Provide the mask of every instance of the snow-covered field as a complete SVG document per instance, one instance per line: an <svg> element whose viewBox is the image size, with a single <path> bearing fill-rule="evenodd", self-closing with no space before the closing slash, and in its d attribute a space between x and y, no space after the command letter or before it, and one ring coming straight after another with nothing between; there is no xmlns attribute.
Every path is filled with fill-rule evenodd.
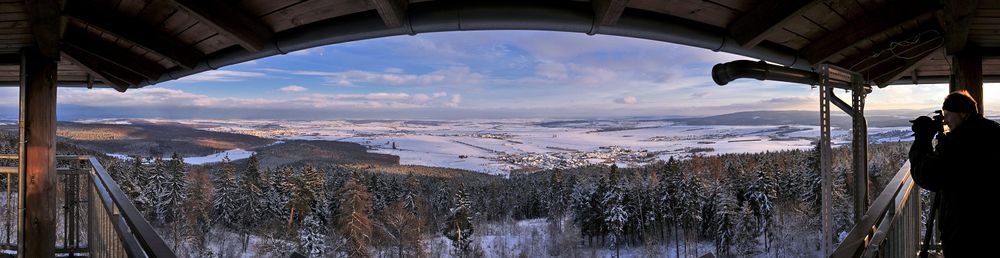
<svg viewBox="0 0 1000 258"><path fill-rule="evenodd" d="M202 165L204 164L220 162L227 157L231 160L236 160L248 158L256 152L240 149L233 149L198 157L189 157L183 158L185 163L195 165ZM106 155L116 158L128 160L132 159L132 157L124 154L112 153ZM163 157L164 160L170 160L170 157Z"/></svg>
<svg viewBox="0 0 1000 258"><path fill-rule="evenodd" d="M674 157L682 158L696 153L711 154L754 152L812 148L812 143L819 135L818 127L801 125L765 126L693 126L676 124L671 121L603 120L548 121L524 119L501 120L415 121L377 120L361 121L190 120L173 121L198 125L206 130L240 133L282 140L306 139L311 140L331 140L353 142L366 146L373 152L400 156L401 164L408 164L455 168L494 174L505 174L513 170L523 169L527 170L577 166L602 163L615 163L621 166L631 166ZM868 128L871 142L907 141L909 128L894 127L890 128ZM849 130L834 129L834 144L850 143ZM230 159L238 159L237 154L250 155L245 152L230 153ZM201 162L202 158L185 158L188 163ZM207 162L218 161L222 156L204 158Z"/></svg>

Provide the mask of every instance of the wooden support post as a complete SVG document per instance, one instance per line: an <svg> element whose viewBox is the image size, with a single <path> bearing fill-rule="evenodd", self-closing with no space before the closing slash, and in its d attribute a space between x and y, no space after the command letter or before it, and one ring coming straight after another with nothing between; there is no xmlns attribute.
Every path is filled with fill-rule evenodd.
<svg viewBox="0 0 1000 258"><path fill-rule="evenodd" d="M974 99L977 102L979 113L984 115L983 94L983 73L982 56L976 50L968 49L952 56L951 78L949 92L961 90L966 90Z"/></svg>
<svg viewBox="0 0 1000 258"><path fill-rule="evenodd" d="M20 132L22 141L20 145L19 180L19 198L20 206L18 248L18 257L51 257L55 256L57 196L56 182L57 178L55 154L56 142L56 98L57 60L46 56L34 48L22 50L20 94Z"/></svg>

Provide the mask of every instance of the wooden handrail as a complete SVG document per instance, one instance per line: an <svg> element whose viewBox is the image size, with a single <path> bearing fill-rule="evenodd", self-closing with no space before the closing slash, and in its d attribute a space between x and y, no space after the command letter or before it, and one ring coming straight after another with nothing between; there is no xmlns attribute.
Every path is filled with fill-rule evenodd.
<svg viewBox="0 0 1000 258"><path fill-rule="evenodd" d="M77 166L71 167L59 167L55 170L61 175L89 175L89 182L96 193L92 198L100 204L96 206L89 206L92 212L100 212L107 216L110 228L121 242L124 250L117 249L130 257L163 257L172 258L176 256L132 203L96 157L87 155L57 155L56 159L61 161L70 160L79 160L89 162L91 166L90 170L82 169ZM17 154L0 154L0 160L15 160L19 158ZM0 173L17 173L17 167L0 167ZM106 246L96 246L88 242L89 248L111 248ZM97 250L89 250L93 253ZM97 232L90 232L91 235Z"/></svg>
<svg viewBox="0 0 1000 258"><path fill-rule="evenodd" d="M113 180L100 162L94 157L88 157L93 168L94 175L108 193L115 205L119 210L126 223L128 224L128 228L137 239L148 257L176 257L172 250L164 243L162 239L129 200L127 196L121 190L118 184Z"/></svg>
<svg viewBox="0 0 1000 258"><path fill-rule="evenodd" d="M835 258L858 257L872 254L873 250L866 251L870 245L878 246L886 237L889 228L901 215L908 198L913 198L912 192L920 188L915 185L910 174L910 164L908 160L898 171L872 204L860 221L854 225L848 235L830 256Z"/></svg>

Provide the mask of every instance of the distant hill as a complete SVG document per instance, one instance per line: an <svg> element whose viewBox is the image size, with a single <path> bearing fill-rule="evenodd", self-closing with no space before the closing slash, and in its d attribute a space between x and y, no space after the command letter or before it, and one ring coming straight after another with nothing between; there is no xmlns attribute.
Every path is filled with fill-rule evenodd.
<svg viewBox="0 0 1000 258"><path fill-rule="evenodd" d="M815 111L746 111L713 116L693 118L688 118L666 119L667 120L689 125L810 125L819 126L819 113ZM906 111L898 112L903 115L897 115L879 114L884 112L874 111L865 115L870 127L903 127L911 125L908 121L915 117L914 113L920 111ZM831 118L833 127L849 128L851 125L850 117L836 109Z"/></svg>
<svg viewBox="0 0 1000 258"><path fill-rule="evenodd" d="M241 148L246 149L271 144L274 140L241 134L207 131L176 123L156 123L133 121L133 124L95 124L68 122L57 122L57 136L63 141L81 146L104 153L115 153L131 155L151 156L160 155L168 156L175 152L183 156L202 156L225 150Z"/></svg>

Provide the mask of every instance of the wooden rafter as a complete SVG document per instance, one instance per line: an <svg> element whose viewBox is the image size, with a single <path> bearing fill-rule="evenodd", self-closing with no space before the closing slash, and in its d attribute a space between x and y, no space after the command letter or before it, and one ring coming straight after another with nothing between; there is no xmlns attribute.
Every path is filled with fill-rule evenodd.
<svg viewBox="0 0 1000 258"><path fill-rule="evenodd" d="M380 16L387 27L393 28L402 26L406 17L406 10L408 6L408 0L370 0L371 4L375 7Z"/></svg>
<svg viewBox="0 0 1000 258"><path fill-rule="evenodd" d="M925 0L917 0L912 2L897 4L890 4L884 8L871 12L871 15L863 15L857 19L851 21L839 29L833 31L814 41L801 50L802 56L811 63L821 63L827 61L835 55L853 46L859 42L878 34L897 27L908 21L929 18L939 6L933 2Z"/></svg>
<svg viewBox="0 0 1000 258"><path fill-rule="evenodd" d="M63 56L91 74L97 76L112 87L120 92L125 92L131 86L137 86L144 84L144 78L140 75L130 70L121 67L100 57L94 55L88 52L71 45L64 44L62 47Z"/></svg>
<svg viewBox="0 0 1000 258"><path fill-rule="evenodd" d="M26 0L24 3L25 10L28 14L28 19L32 29L32 35L41 56L54 59L59 59L59 41L66 22L61 17L61 1L57 0Z"/></svg>
<svg viewBox="0 0 1000 258"><path fill-rule="evenodd" d="M890 39L879 43L870 48L852 56L850 56L839 62L840 66L856 72L862 72L893 58L895 53L905 52L912 48L922 47L926 48L926 45L940 45L943 39L941 30L938 27L937 23L933 21L928 21L923 24Z"/></svg>
<svg viewBox="0 0 1000 258"><path fill-rule="evenodd" d="M729 25L728 30L734 39L744 47L751 48L755 46L768 37L771 33L775 32L800 16L813 7L825 1L821 0L777 0L775 1L761 1L761 4L750 10Z"/></svg>
<svg viewBox="0 0 1000 258"><path fill-rule="evenodd" d="M915 69L921 64L929 60L934 53L938 53L941 46L939 45L928 51L923 48L924 52L917 52L917 49L909 51L914 53L903 53L914 55L908 59L895 59L878 66L878 67L871 69L870 73L864 73L867 74L871 74L870 78L874 83L880 87L884 87L894 82L912 70Z"/></svg>
<svg viewBox="0 0 1000 258"><path fill-rule="evenodd" d="M86 31L69 25L63 39L63 43L89 53L93 56L99 57L118 66L140 75L149 80L156 80L166 70L161 65L146 58L117 45L89 35Z"/></svg>
<svg viewBox="0 0 1000 258"><path fill-rule="evenodd" d="M255 52L263 49L271 38L273 33L269 27L260 21L235 7L223 1L187 0L175 0L179 7L189 13L200 22L212 28L224 36L236 42L248 51Z"/></svg>
<svg viewBox="0 0 1000 258"><path fill-rule="evenodd" d="M943 5L943 11L939 13L939 19L945 29L945 42L947 54L951 55L960 52L966 47L970 26L975 15L975 11L979 5L979 0L942 0Z"/></svg>
<svg viewBox="0 0 1000 258"><path fill-rule="evenodd" d="M106 10L102 10L82 1L68 1L65 10L65 15L75 21L116 37L138 45L143 48L161 55L182 67L189 69L196 66L205 55L199 51L181 42L176 38L157 29L134 22L123 22L112 15L106 15Z"/></svg>
<svg viewBox="0 0 1000 258"><path fill-rule="evenodd" d="M628 0L593 0L592 4L598 24L603 26L616 24L628 3Z"/></svg>

